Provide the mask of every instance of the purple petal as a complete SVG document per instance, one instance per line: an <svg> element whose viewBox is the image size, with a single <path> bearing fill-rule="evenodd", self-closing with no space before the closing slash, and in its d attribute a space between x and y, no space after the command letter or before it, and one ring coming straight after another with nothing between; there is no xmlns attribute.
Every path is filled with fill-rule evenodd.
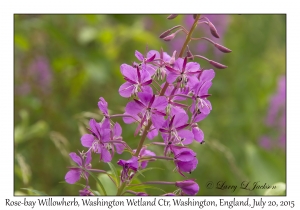
<svg viewBox="0 0 300 210"><path fill-rule="evenodd" d="M196 153L192 150L188 148L179 148L179 149L175 147L173 147L173 153L174 151L176 161L184 162L188 162L194 160L196 155Z"/></svg>
<svg viewBox="0 0 300 210"><path fill-rule="evenodd" d="M114 145L116 149L116 151L118 154L122 154L125 148L124 144L120 143L114 143Z"/></svg>
<svg viewBox="0 0 300 210"><path fill-rule="evenodd" d="M91 128L93 133L97 136L98 140L100 137L100 127L99 123L98 123L93 119L92 118L89 122L90 128Z"/></svg>
<svg viewBox="0 0 300 210"><path fill-rule="evenodd" d="M208 91L211 86L212 86L212 82L210 81L205 82L203 85L202 85L198 94L200 96L208 94Z"/></svg>
<svg viewBox="0 0 300 210"><path fill-rule="evenodd" d="M139 92L138 95L139 98L142 103L147 106L149 103L153 95L153 94L146 92Z"/></svg>
<svg viewBox="0 0 300 210"><path fill-rule="evenodd" d="M144 56L138 51L136 49L135 54L136 58L141 61L145 60L144 59Z"/></svg>
<svg viewBox="0 0 300 210"><path fill-rule="evenodd" d="M178 75L179 74L173 74L175 73L171 72L167 75L167 82L171 84L172 83L177 79Z"/></svg>
<svg viewBox="0 0 300 210"><path fill-rule="evenodd" d="M89 150L86 154L85 166L89 165L90 164L92 159L91 150Z"/></svg>
<svg viewBox="0 0 300 210"><path fill-rule="evenodd" d="M69 154L69 155L73 161L79 165L80 166L82 166L82 159L75 153L73 152Z"/></svg>
<svg viewBox="0 0 300 210"><path fill-rule="evenodd" d="M146 71L140 71L141 75L141 83L143 83L147 81L151 80L151 75Z"/></svg>
<svg viewBox="0 0 300 210"><path fill-rule="evenodd" d="M187 123L188 119L188 115L184 113L181 112L177 114L176 113L173 124L174 127L178 127L183 125Z"/></svg>
<svg viewBox="0 0 300 210"><path fill-rule="evenodd" d="M165 66L165 68L169 71L167 72L172 73L178 75L181 73L180 71L169 66Z"/></svg>
<svg viewBox="0 0 300 210"><path fill-rule="evenodd" d="M187 63L186 67L186 71L189 72L195 72L200 70L200 65L198 63L194 62L191 62Z"/></svg>
<svg viewBox="0 0 300 210"><path fill-rule="evenodd" d="M175 115L179 113L182 113L186 114L186 112L183 108L176 106L172 106L170 113L170 114L174 116Z"/></svg>
<svg viewBox="0 0 300 210"><path fill-rule="evenodd" d="M168 102L165 96L160 96L156 97L152 105L152 108L154 108L158 110L164 110L168 104Z"/></svg>
<svg viewBox="0 0 300 210"><path fill-rule="evenodd" d="M136 122L136 120L135 120L131 117L123 117L123 119L124 123L129 124L130 124L134 122ZM141 119L136 115L131 115L138 120L139 119ZM125 112L124 115L129 115L129 114Z"/></svg>
<svg viewBox="0 0 300 210"><path fill-rule="evenodd" d="M195 85L199 83L199 80L194 76L188 76L188 84L187 82L188 87L192 89Z"/></svg>
<svg viewBox="0 0 300 210"><path fill-rule="evenodd" d="M101 124L101 129L110 129L110 119L109 118L105 118L103 122Z"/></svg>
<svg viewBox="0 0 300 210"><path fill-rule="evenodd" d="M134 85L128 82L126 82L120 86L119 90L119 94L123 97L127 98L131 96L135 87L134 86Z"/></svg>
<svg viewBox="0 0 300 210"><path fill-rule="evenodd" d="M65 176L65 181L70 184L74 184L75 183L80 179L81 171L80 169L73 169L69 170Z"/></svg>
<svg viewBox="0 0 300 210"><path fill-rule="evenodd" d="M156 54L153 55L149 57L148 56L146 62L150 62L154 60L156 56Z"/></svg>
<svg viewBox="0 0 300 210"><path fill-rule="evenodd" d="M88 148L91 147L95 138L93 135L89 134L84 134L81 138L81 143L83 146Z"/></svg>
<svg viewBox="0 0 300 210"><path fill-rule="evenodd" d="M148 138L151 140L157 136L158 134L158 130L156 129L153 129L154 127L152 125L150 130L152 131L148 132L147 137ZM153 130L151 130L152 128Z"/></svg>
<svg viewBox="0 0 300 210"><path fill-rule="evenodd" d="M141 169L143 169L147 167L148 161L142 161L141 164Z"/></svg>
<svg viewBox="0 0 300 210"><path fill-rule="evenodd" d="M151 120L155 128L160 129L162 127L165 120L164 121L164 116L156 114L152 114L151 116Z"/></svg>
<svg viewBox="0 0 300 210"><path fill-rule="evenodd" d="M100 159L104 161L102 162L110 162L112 159L111 153L103 146L102 148L101 146L101 158Z"/></svg>
<svg viewBox="0 0 300 210"><path fill-rule="evenodd" d="M108 114L108 108L107 110L108 104L103 97L100 97L100 101L98 102L98 106L101 111L105 114Z"/></svg>
<svg viewBox="0 0 300 210"><path fill-rule="evenodd" d="M192 180L186 180L184 181L180 181L176 182L176 184L175 185L180 188L181 188L183 192L187 195L196 195L198 193L199 189L199 185L195 182Z"/></svg>
<svg viewBox="0 0 300 210"><path fill-rule="evenodd" d="M121 136L122 132L122 128L118 122L116 122L114 126L114 136L118 137Z"/></svg>
<svg viewBox="0 0 300 210"><path fill-rule="evenodd" d="M198 114L193 118L193 122L197 122L201 121L207 117L209 115L207 115L203 113L199 114Z"/></svg>
<svg viewBox="0 0 300 210"><path fill-rule="evenodd" d="M202 84L207 81L211 81L215 76L215 73L213 69L209 69L211 70L204 70L201 75L200 78L200 83Z"/></svg>
<svg viewBox="0 0 300 210"><path fill-rule="evenodd" d="M149 150L144 150L142 154L142 156L155 156L157 155L153 152Z"/></svg>
<svg viewBox="0 0 300 210"><path fill-rule="evenodd" d="M102 129L101 134L101 142L105 143L109 141L110 139L110 129Z"/></svg>
<svg viewBox="0 0 300 210"><path fill-rule="evenodd" d="M178 135L185 140L182 141L182 142L184 145L191 144L193 142L194 136L194 135L191 131L187 130L180 130L179 132L178 130Z"/></svg>
<svg viewBox="0 0 300 210"><path fill-rule="evenodd" d="M135 172L138 168L138 158L135 156L132 157L132 158L127 161L127 163L131 169L135 170Z"/></svg>
<svg viewBox="0 0 300 210"><path fill-rule="evenodd" d="M152 83L152 79L151 79L149 80L148 80L144 82L141 84L142 86L143 87L148 85ZM142 90L143 90L143 89L142 88Z"/></svg>
<svg viewBox="0 0 300 210"><path fill-rule="evenodd" d="M137 74L136 69L131 66L126 64L122 64L120 68L121 70L122 75L129 79L133 81L137 81Z"/></svg>
<svg viewBox="0 0 300 210"><path fill-rule="evenodd" d="M141 112L145 109L145 105L144 105L140 102L134 101L132 101L128 103L125 108L126 113L127 113L131 115L136 115Z"/></svg>
<svg viewBox="0 0 300 210"><path fill-rule="evenodd" d="M184 59L180 58L179 58L175 61L174 65L174 68L181 71L181 70L183 66Z"/></svg>
<svg viewBox="0 0 300 210"><path fill-rule="evenodd" d="M198 142L200 143L203 142L204 138L204 134L202 130L200 128L196 127L195 126L192 130L192 131L194 135L194 139Z"/></svg>
<svg viewBox="0 0 300 210"><path fill-rule="evenodd" d="M142 69L147 72L150 76L154 76L153 75L156 71L157 67L156 67L151 64L144 64L143 62L142 67Z"/></svg>
<svg viewBox="0 0 300 210"><path fill-rule="evenodd" d="M159 52L155 50L150 50L147 54L147 58L149 58L153 56L153 55L157 55L155 57L157 60L160 56Z"/></svg>
<svg viewBox="0 0 300 210"><path fill-rule="evenodd" d="M185 172L190 172L195 170L197 166L198 162L199 161L195 158L194 157L193 161L183 162L179 162L177 163L177 167L178 167L180 171Z"/></svg>

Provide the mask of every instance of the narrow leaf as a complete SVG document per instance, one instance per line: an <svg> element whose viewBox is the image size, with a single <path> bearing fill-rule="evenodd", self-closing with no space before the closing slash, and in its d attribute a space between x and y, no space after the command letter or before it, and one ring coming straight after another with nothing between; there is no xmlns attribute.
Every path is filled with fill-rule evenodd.
<svg viewBox="0 0 300 210"><path fill-rule="evenodd" d="M117 171L115 167L112 163L108 162L108 164L115 178L115 181L118 189L119 186L119 179L118 181L119 176Z"/></svg>
<svg viewBox="0 0 300 210"><path fill-rule="evenodd" d="M22 188L20 189L26 190L33 193L37 195L40 195L47 196L47 194L43 192L36 190L28 188Z"/></svg>
<svg viewBox="0 0 300 210"><path fill-rule="evenodd" d="M90 174L88 175L91 175L99 185L104 195L106 196L107 194L102 183L101 182L94 174L87 170L83 168L80 168L83 170L88 173Z"/></svg>

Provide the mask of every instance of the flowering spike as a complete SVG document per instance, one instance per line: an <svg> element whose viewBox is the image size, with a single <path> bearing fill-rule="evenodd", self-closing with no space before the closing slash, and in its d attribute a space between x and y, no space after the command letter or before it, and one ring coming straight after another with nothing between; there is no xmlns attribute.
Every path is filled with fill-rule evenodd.
<svg viewBox="0 0 300 210"><path fill-rule="evenodd" d="M172 14L168 16L167 19L170 19L168 20L176 18L178 15L179 14Z"/></svg>
<svg viewBox="0 0 300 210"><path fill-rule="evenodd" d="M217 43L214 43L215 47L221 51L221 52L228 53L233 52L231 50Z"/></svg>
<svg viewBox="0 0 300 210"><path fill-rule="evenodd" d="M224 69L228 67L224 65L219 63L212 60L210 60L209 63L215 67L219 69Z"/></svg>

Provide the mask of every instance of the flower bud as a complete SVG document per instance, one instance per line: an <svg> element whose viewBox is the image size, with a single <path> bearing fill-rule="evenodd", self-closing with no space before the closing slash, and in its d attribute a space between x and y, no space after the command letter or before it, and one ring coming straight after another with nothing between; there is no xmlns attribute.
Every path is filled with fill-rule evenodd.
<svg viewBox="0 0 300 210"><path fill-rule="evenodd" d="M179 14L172 14L168 16L167 19L170 19L168 20L176 18L178 15Z"/></svg>
<svg viewBox="0 0 300 210"><path fill-rule="evenodd" d="M215 27L209 20L208 23L210 30L211 33L214 37L219 38L219 35L216 28Z"/></svg>
<svg viewBox="0 0 300 210"><path fill-rule="evenodd" d="M212 60L210 60L209 63L215 67L219 69L224 69L228 67L224 65L219 63Z"/></svg>
<svg viewBox="0 0 300 210"><path fill-rule="evenodd" d="M173 39L174 38L175 38L176 33L174 33L172 34L167 36L162 39L165 41L169 41Z"/></svg>
<svg viewBox="0 0 300 210"><path fill-rule="evenodd" d="M162 33L159 37L159 38L163 38L170 34L171 30L170 29Z"/></svg>
<svg viewBox="0 0 300 210"><path fill-rule="evenodd" d="M217 43L214 43L215 47L221 51L221 52L228 53L233 52L231 50Z"/></svg>

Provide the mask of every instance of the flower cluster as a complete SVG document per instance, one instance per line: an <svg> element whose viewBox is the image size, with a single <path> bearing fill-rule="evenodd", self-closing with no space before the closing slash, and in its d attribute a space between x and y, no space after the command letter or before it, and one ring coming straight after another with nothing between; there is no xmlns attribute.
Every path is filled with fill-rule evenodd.
<svg viewBox="0 0 300 210"><path fill-rule="evenodd" d="M176 51L171 54L162 51L151 50L144 55L136 50L135 55L138 61L131 64L121 64L120 70L125 82L119 87L119 95L129 99L123 114L109 115L108 110L108 104L102 96L98 101L98 106L104 117L102 121L98 122L94 119L90 120L88 129L90 133L81 137L82 146L87 148L87 151L82 153L78 156L74 153L69 154L78 167L71 167L65 178L66 182L72 184L78 181L82 176L86 181L86 187L79 193L83 195L94 195L88 186L89 171L97 171L101 173L107 172L91 168L91 153L97 153L101 162L111 162L116 151L119 155L127 150L132 156L126 160L121 159L116 163L122 168L120 176L108 174L118 189L117 195L128 193L141 196L148 195L144 192L136 192L131 189L133 179L139 171L146 168L148 164L160 159L172 162L177 172L187 180L174 182L156 181L149 181L141 184L163 184L174 185L178 190L163 195L197 195L200 186L192 179L186 179L186 176L196 169L198 163L197 154L188 146L195 141L200 144L204 143L204 134L197 124L208 116L212 110L212 106L209 100L209 92L215 73L213 69L202 69L199 63L189 61L191 52L187 51L187 56L183 56L185 44L178 57ZM125 124L136 124L135 136L139 135L140 139L136 148L130 148L121 136L122 129L119 123L112 121L116 117L121 117ZM149 143L164 148L164 153L159 155L149 150L144 143L147 139L152 140L156 137L161 137L161 141ZM190 42L192 33L199 21L200 15L196 15L194 24L187 36ZM174 27L160 35L167 41L173 37L169 34ZM219 68L227 67L214 61L207 59L212 65ZM210 27L214 29L213 33L218 33L210 21Z"/></svg>

